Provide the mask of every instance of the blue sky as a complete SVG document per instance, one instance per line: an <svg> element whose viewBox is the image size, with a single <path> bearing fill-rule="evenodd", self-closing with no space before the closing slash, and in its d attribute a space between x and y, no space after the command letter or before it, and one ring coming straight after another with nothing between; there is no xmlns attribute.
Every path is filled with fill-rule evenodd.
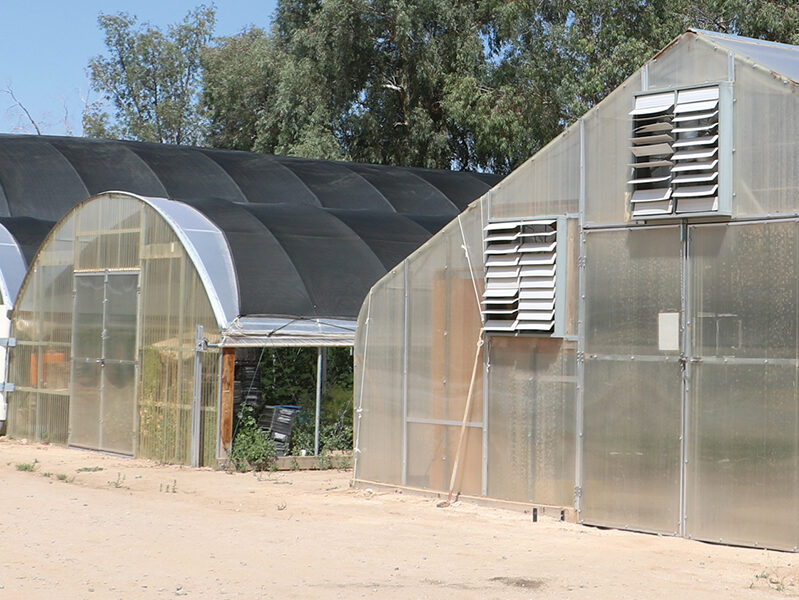
<svg viewBox="0 0 799 600"><path fill-rule="evenodd" d="M200 4L202 0L140 0L132 1L104 0L0 0L0 90L11 88L19 101L28 109L43 133L53 135L82 134L81 117L85 97L95 101L99 95L89 91L86 67L90 58L106 52L102 34L97 25L97 16L101 13L111 14L124 11L162 28L182 20L189 10ZM217 20L215 31L216 36L232 35L253 24L262 27L269 25L277 0L216 0ZM0 133L35 133L33 127L8 94L0 92Z"/></svg>

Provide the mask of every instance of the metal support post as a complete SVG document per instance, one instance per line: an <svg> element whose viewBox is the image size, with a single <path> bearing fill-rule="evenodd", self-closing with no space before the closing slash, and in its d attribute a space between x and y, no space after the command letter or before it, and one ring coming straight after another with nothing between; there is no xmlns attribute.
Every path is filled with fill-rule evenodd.
<svg viewBox="0 0 799 600"><path fill-rule="evenodd" d="M191 456L191 467L200 467L201 433L202 391L202 353L205 349L204 329L202 325L197 325L194 352L194 380L192 410Z"/></svg>
<svg viewBox="0 0 799 600"><path fill-rule="evenodd" d="M321 402L325 372L324 348L318 347L317 368L316 395L315 418L314 449L314 455L319 456L320 434Z"/></svg>

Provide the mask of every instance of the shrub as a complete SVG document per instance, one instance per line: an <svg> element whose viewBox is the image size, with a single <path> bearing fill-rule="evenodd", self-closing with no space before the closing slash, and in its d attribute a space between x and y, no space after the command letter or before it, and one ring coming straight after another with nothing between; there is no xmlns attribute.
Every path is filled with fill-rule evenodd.
<svg viewBox="0 0 799 600"><path fill-rule="evenodd" d="M230 460L232 467L239 472L254 470L259 471L268 469L272 467L276 457L276 449L274 441L270 438L269 433L262 431L259 427L252 408L244 407L238 416L236 430Z"/></svg>

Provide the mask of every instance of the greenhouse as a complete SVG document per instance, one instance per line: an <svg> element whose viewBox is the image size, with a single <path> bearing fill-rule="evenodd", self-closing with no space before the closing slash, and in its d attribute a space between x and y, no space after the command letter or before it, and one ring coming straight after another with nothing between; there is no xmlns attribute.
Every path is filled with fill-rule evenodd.
<svg viewBox="0 0 799 600"><path fill-rule="evenodd" d="M5 391L8 407L7 428L10 435L171 462L216 466L230 450L237 363L243 349L270 347L352 347L358 310L371 285L498 180L496 176L327 162L226 151L126 142L0 135L0 216L0 267L3 297L10 312L10 332L3 339L9 355Z"/></svg>
<svg viewBox="0 0 799 600"><path fill-rule="evenodd" d="M694 30L678 37L581 119L478 200L376 284L361 307L356 345L356 480L365 485L384 483L572 510L579 522L732 544L795 550L799 541L799 64L798 47Z"/></svg>

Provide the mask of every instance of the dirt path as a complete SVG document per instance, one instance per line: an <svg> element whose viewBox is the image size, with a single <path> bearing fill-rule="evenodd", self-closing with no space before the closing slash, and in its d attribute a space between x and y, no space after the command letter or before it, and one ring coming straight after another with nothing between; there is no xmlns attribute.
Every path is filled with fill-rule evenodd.
<svg viewBox="0 0 799 600"><path fill-rule="evenodd" d="M433 500L403 493L374 493L349 487L350 472L296 472L254 475L188 469L58 447L0 440L0 600L205 598L209 599L368 598L390 599L645 598L773 598L799 596L799 555L724 547L677 539L597 529L551 521L531 522L526 514L462 503L442 510ZM34 471L17 470L36 461Z"/></svg>

